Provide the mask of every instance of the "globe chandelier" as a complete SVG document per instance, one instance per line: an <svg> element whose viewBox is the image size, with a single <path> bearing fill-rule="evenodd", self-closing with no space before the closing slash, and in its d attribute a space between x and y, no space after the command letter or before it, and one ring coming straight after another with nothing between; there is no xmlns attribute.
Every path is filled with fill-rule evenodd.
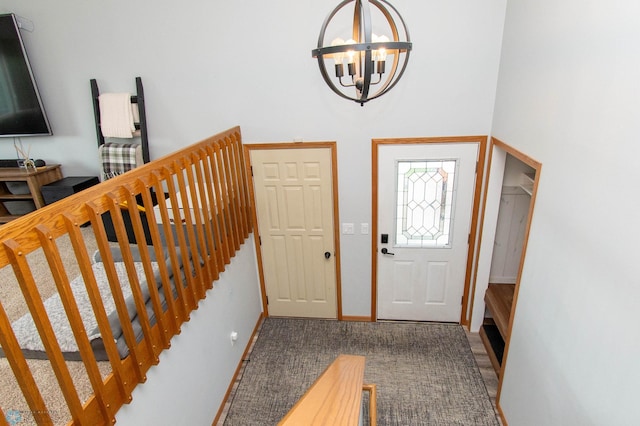
<svg viewBox="0 0 640 426"><path fill-rule="evenodd" d="M319 35L317 48L312 50L312 56L317 59L322 76L327 85L338 95L361 104L382 96L395 86L405 71L412 45L406 24L396 9L385 0L344 0L325 19ZM344 23L345 7L354 2L350 39L345 40L338 35L345 29ZM334 70L330 72L332 62ZM334 73L335 78L329 76Z"/></svg>

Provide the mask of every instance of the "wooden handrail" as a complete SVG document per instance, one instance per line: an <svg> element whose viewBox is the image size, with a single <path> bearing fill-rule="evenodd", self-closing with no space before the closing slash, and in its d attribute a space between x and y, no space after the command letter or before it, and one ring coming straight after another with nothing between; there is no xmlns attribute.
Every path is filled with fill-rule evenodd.
<svg viewBox="0 0 640 426"><path fill-rule="evenodd" d="M375 426L376 421L375 410L375 402L376 394L375 385L363 385L365 362L365 357L356 355L340 355L327 368L287 414L277 425L282 426L307 425L342 425L346 426L359 424L362 400L362 390L370 391L370 402L371 424Z"/></svg>
<svg viewBox="0 0 640 426"><path fill-rule="evenodd" d="M171 338L180 332L181 327L251 232L250 209L240 129L235 127L169 155L151 162L5 224L0 229L0 268L10 268L18 284L16 294L21 292L36 326L71 416L70 424L111 424L120 406L131 401L132 391L137 384L145 381L148 369L159 362L159 354L170 346ZM42 251L61 300L93 391L87 402L80 400L62 350L43 304L33 270L26 256L36 251ZM0 345L37 424L50 424L52 420L42 394L46 392L31 373L12 326L12 321L0 300ZM62 237L69 238L102 339L111 371L102 379L86 329L70 286L74 277L67 274L56 240ZM113 298L117 316L129 354L121 359L102 300L88 250L80 226L90 224ZM126 269L132 300L140 330L134 331L115 264L113 251L116 246ZM113 223L117 241L109 241L103 219L108 213ZM138 244L132 246L125 226L131 228ZM3 421L8 407L0 407L0 425ZM154 255L162 254L165 261L151 262ZM134 264L142 263L142 273L138 272Z"/></svg>

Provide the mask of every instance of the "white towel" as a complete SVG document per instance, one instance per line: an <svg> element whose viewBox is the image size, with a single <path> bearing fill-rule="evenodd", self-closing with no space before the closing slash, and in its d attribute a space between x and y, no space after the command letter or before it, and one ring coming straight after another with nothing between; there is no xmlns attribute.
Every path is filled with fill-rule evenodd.
<svg viewBox="0 0 640 426"><path fill-rule="evenodd" d="M100 119L100 123L101 131L104 137L127 138L132 138L135 130L131 99L131 95L127 93L106 93L99 95Z"/></svg>

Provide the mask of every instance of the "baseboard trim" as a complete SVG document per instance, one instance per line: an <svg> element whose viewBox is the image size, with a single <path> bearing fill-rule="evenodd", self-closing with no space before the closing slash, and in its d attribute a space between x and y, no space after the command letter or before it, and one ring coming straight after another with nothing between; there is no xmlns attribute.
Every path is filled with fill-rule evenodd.
<svg viewBox="0 0 640 426"><path fill-rule="evenodd" d="M212 426L216 426L220 418L223 413L228 399L230 395L234 385L243 366L243 362L246 358L254 342L257 333L262 323L266 317L265 317L264 313L261 312L250 338L244 351L242 356L239 361L236 369L223 399L216 415L213 421Z"/></svg>
<svg viewBox="0 0 640 426"><path fill-rule="evenodd" d="M342 316L342 321L346 321L363 322L374 322L371 317L367 316Z"/></svg>
<svg viewBox="0 0 640 426"><path fill-rule="evenodd" d="M505 416L503 411L499 403L499 401L496 402L496 407L498 411L503 426L508 426L508 423Z"/></svg>

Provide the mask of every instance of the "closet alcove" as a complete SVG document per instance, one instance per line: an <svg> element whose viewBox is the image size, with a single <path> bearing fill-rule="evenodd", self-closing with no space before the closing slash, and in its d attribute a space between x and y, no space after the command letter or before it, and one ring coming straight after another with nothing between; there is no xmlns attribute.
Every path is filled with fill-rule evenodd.
<svg viewBox="0 0 640 426"><path fill-rule="evenodd" d="M505 344L508 339L510 321L512 312L515 289L521 265L532 201L533 188L536 176L536 170L514 156L507 154L506 159L500 199L488 286L484 298L486 307L483 323L480 329L480 335L496 372L500 376Z"/></svg>

